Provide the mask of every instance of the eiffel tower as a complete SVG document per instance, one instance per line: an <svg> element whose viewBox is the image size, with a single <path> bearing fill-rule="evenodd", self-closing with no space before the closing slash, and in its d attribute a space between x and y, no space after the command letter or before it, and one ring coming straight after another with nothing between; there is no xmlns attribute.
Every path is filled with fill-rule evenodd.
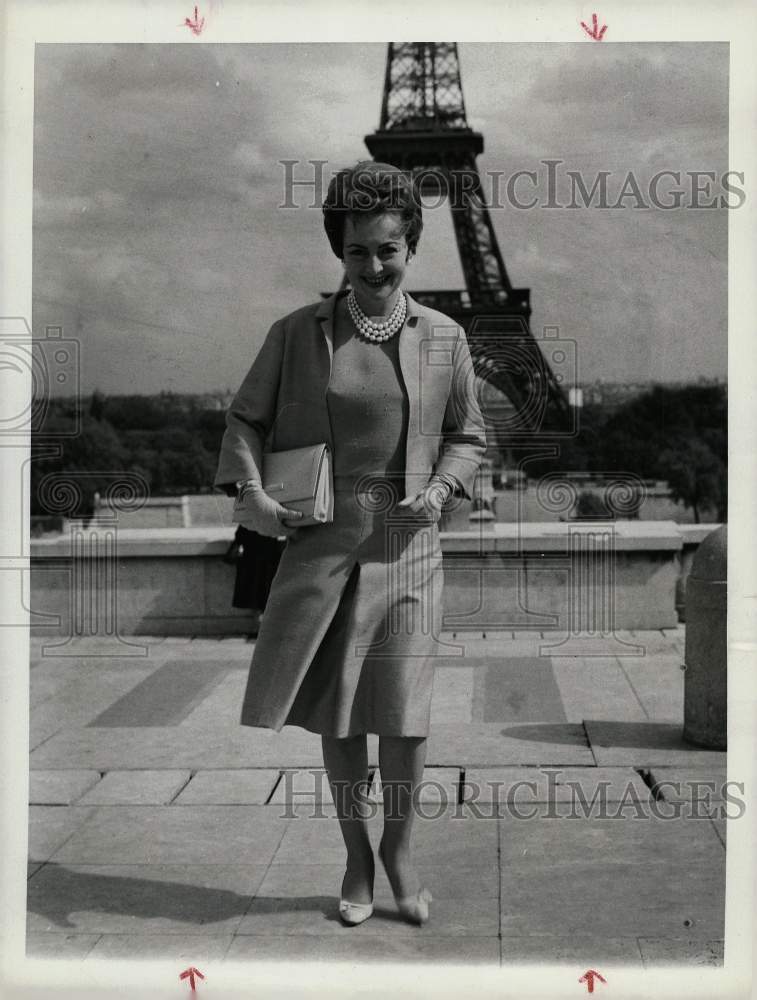
<svg viewBox="0 0 757 1000"><path fill-rule="evenodd" d="M466 330L476 373L505 394L515 410L508 419L507 436L510 441L533 439L533 435L565 435L572 423L572 409L529 327L530 289L512 286L490 218L475 158L484 150L483 135L468 127L456 43L417 42L413 43L389 43L379 129L363 139L373 159L389 163L416 175L422 195L448 194L466 289L454 291L411 291L415 299L450 316Z"/></svg>

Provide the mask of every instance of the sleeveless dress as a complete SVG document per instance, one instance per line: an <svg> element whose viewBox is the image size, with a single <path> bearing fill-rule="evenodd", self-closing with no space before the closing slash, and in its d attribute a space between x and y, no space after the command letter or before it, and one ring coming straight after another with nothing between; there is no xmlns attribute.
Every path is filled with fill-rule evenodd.
<svg viewBox="0 0 757 1000"><path fill-rule="evenodd" d="M382 343L367 342L355 332L340 330L337 324L327 400L332 429L334 482L334 522L303 528L287 540L280 566L286 570L274 578L251 669L241 724L275 727L266 722L266 691L256 689L255 659L265 655L266 642L285 642L292 629L314 628L313 653L283 723L341 738L367 732L397 736L426 736L428 732L435 652L441 647L442 556L437 526L425 512L414 513L395 506L404 494L405 448L409 404L399 364L397 335ZM298 606L314 586L334 593L334 611L328 622L299 622Z"/></svg>

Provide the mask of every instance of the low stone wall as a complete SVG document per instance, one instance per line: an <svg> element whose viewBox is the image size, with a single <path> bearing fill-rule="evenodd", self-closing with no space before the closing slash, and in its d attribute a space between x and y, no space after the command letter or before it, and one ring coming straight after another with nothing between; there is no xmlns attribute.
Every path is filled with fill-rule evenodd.
<svg viewBox="0 0 757 1000"><path fill-rule="evenodd" d="M453 630L507 628L589 634L674 627L678 620L676 605L682 566L714 525L680 526L672 522L621 521L613 523L488 524L478 531L443 532L445 627ZM64 636L89 635L214 635L248 633L254 621L252 613L230 607L236 570L221 559L233 536L233 528L169 528L142 530L70 525L68 533L31 540L31 624L33 633Z"/></svg>

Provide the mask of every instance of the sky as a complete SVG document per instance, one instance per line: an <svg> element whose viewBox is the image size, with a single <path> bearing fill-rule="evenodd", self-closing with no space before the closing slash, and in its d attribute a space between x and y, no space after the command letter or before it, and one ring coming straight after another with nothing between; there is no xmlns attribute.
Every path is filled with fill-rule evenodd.
<svg viewBox="0 0 757 1000"><path fill-rule="evenodd" d="M37 44L35 71L33 329L38 338L52 324L80 342L82 393L220 392L236 389L273 321L339 286L342 270L323 232L321 211L306 188L294 192L299 208L286 210L284 160L297 160L296 177L313 178L308 161L325 160L325 177L368 156L363 137L378 128L387 44L169 44ZM609 203L616 201L627 173L633 172L647 201L649 177L661 171L728 171L728 47L725 43L543 44L461 43L459 55L468 122L485 136L479 171L537 171L538 188L517 187L522 201L536 193L540 203L530 211L514 208L504 196L490 215L512 284L531 289L532 328L537 338L548 325L576 344L577 382L724 379L727 369L727 209L692 209L675 210L626 208L546 208L546 159L558 159L558 202L570 201L565 170L580 171L589 189L599 171L609 171ZM447 206L426 210L423 236L404 287L420 289L465 287ZM669 179L659 187L665 198L673 185Z"/></svg>

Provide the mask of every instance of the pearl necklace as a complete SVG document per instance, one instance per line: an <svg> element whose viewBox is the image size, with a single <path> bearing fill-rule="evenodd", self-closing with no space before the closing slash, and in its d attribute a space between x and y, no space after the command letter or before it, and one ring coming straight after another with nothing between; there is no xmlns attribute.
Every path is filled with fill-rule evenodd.
<svg viewBox="0 0 757 1000"><path fill-rule="evenodd" d="M347 303L351 318L360 334L367 339L374 342L383 342L394 336L404 323L407 311L407 306L404 294L400 293L398 301L389 317L383 323L375 323L365 314L359 305L353 291L350 292L347 298Z"/></svg>

